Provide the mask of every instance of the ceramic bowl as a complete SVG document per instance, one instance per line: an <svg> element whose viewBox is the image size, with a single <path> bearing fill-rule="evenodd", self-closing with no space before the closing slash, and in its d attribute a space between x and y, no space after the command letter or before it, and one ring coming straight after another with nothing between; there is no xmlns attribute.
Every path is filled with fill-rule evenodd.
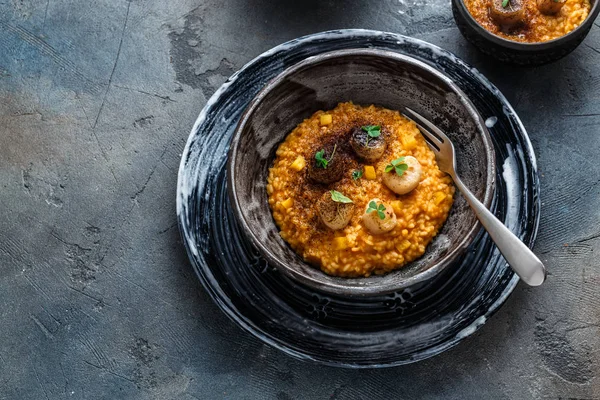
<svg viewBox="0 0 600 400"><path fill-rule="evenodd" d="M266 189L266 180L278 146L299 123L316 111L332 109L340 102L349 101L364 105L374 104L395 110L410 107L435 123L447 133L454 143L457 151L458 172L466 184L488 208L494 192L495 162L493 146L484 122L465 94L446 76L427 65L409 56L376 49L345 49L331 52L308 58L289 68L268 83L250 103L239 122L231 142L227 161L228 191L234 214L243 232L268 262L290 277L317 290L340 295L374 295L392 292L429 279L450 265L469 245L480 228L476 218L462 197L457 194L454 205L444 226L428 247L424 256L402 268L384 275L376 275L365 278L345 278L330 276L304 261L280 236L269 207Z"/></svg>
<svg viewBox="0 0 600 400"><path fill-rule="evenodd" d="M535 43L523 43L510 40L495 35L484 28L471 16L463 0L452 0L452 7L454 18L459 29L465 38L482 52L504 62L520 65L542 65L559 59L570 53L582 42L589 32L600 10L599 0L591 0L592 6L589 14L582 24L572 31L565 35L556 39L545 42Z"/></svg>
<svg viewBox="0 0 600 400"><path fill-rule="evenodd" d="M540 188L534 149L523 125L515 111L500 91L479 72L451 53L427 42L393 33L368 30L347 29L316 33L281 44L256 57L223 84L201 110L182 153L177 186L177 217L181 234L191 265L206 293L235 324L264 343L302 361L312 361L331 366L350 368L382 368L418 362L444 352L471 337L494 316L517 286L519 280L486 234L481 230L467 251L447 269L421 284L379 296L339 296L319 292L285 275L266 261L247 238L234 215L228 195L227 172L227 156L232 137L244 111L261 89L286 69L310 57L336 50L363 48L384 49L420 60L446 75L464 91L488 124L495 151L497 172L492 207L496 216L528 246L533 247L540 222Z"/></svg>

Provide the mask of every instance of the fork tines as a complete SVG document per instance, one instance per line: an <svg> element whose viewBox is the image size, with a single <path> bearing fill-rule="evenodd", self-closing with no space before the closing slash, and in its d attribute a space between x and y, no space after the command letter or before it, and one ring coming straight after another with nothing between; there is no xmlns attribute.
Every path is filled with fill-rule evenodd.
<svg viewBox="0 0 600 400"><path fill-rule="evenodd" d="M421 115L415 111L407 107L405 109L406 111L405 116L414 122L420 130L427 143L436 151L440 151L440 147L444 142L449 141L448 137L437 127L431 122Z"/></svg>

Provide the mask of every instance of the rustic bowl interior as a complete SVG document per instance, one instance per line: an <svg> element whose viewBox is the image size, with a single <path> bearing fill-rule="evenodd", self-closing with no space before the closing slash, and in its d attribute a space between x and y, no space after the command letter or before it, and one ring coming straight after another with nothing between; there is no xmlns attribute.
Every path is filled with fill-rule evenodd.
<svg viewBox="0 0 600 400"><path fill-rule="evenodd" d="M455 202L445 225L429 246L424 256L401 269L384 275L377 275L366 278L342 278L330 276L303 261L279 235L268 204L266 189L266 180L278 146L295 126L316 111L334 108L339 102L350 101L363 105L375 104L394 110L410 107L431 120L448 134L457 149L458 174L480 200L489 206L494 192L494 153L489 135L481 118L465 96L448 78L427 65L409 57L381 50L365 49L336 51L307 59L285 71L268 84L251 103L240 121L232 141L228 161L228 185L234 213L246 235L269 262L291 277L319 290L342 295L367 295L391 292L428 279L448 266L467 248L479 229L476 218L462 197L457 193Z"/></svg>

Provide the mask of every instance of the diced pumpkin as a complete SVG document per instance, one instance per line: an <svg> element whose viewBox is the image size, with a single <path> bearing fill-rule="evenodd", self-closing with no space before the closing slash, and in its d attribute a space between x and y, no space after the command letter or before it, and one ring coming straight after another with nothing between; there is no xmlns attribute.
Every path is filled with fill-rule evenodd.
<svg viewBox="0 0 600 400"><path fill-rule="evenodd" d="M375 170L373 166L365 166L364 169L364 175L365 179L372 180L373 180L376 178L376 174Z"/></svg>
<svg viewBox="0 0 600 400"><path fill-rule="evenodd" d="M324 114L320 115L320 124L321 126L330 125L332 122L332 115L330 114Z"/></svg>
<svg viewBox="0 0 600 400"><path fill-rule="evenodd" d="M287 198L287 199L281 202L280 204L286 209L288 209L292 207L294 203L294 200L291 198Z"/></svg>
<svg viewBox="0 0 600 400"><path fill-rule="evenodd" d="M295 160L290 166L290 168L296 171L300 171L305 167L306 163L306 162L303 156L298 156Z"/></svg>
<svg viewBox="0 0 600 400"><path fill-rule="evenodd" d="M407 150L411 150L415 148L417 144L417 142L414 136L409 134L405 134L401 136L401 140L403 148L403 149Z"/></svg>
<svg viewBox="0 0 600 400"><path fill-rule="evenodd" d="M411 243L407 240L402 240L402 241L396 244L396 246L395 246L398 251L398 252L402 253L406 250L411 247Z"/></svg>
<svg viewBox="0 0 600 400"><path fill-rule="evenodd" d="M440 191L436 192L435 192L433 196L433 202L437 205L438 205L445 200L446 196L447 195L443 192Z"/></svg>
<svg viewBox="0 0 600 400"><path fill-rule="evenodd" d="M344 250L348 248L349 246L349 242L347 238L345 237L335 237L333 240L333 245L335 250Z"/></svg>
<svg viewBox="0 0 600 400"><path fill-rule="evenodd" d="M402 208L402 204L400 200L394 200L390 202L390 203L395 213L398 214L401 212Z"/></svg>

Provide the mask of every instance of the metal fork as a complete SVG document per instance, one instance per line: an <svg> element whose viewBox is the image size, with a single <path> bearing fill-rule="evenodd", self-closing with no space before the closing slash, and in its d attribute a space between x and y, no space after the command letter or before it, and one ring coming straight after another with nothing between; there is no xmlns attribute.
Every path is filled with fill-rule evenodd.
<svg viewBox="0 0 600 400"><path fill-rule="evenodd" d="M546 270L543 264L533 252L480 202L464 184L456 174L456 161L454 147L449 138L431 122L413 110L406 108L407 113L406 117L414 121L428 144L435 154L440 170L449 174L483 226L487 231L508 263L518 276L527 284L531 286L540 286L546 278Z"/></svg>

